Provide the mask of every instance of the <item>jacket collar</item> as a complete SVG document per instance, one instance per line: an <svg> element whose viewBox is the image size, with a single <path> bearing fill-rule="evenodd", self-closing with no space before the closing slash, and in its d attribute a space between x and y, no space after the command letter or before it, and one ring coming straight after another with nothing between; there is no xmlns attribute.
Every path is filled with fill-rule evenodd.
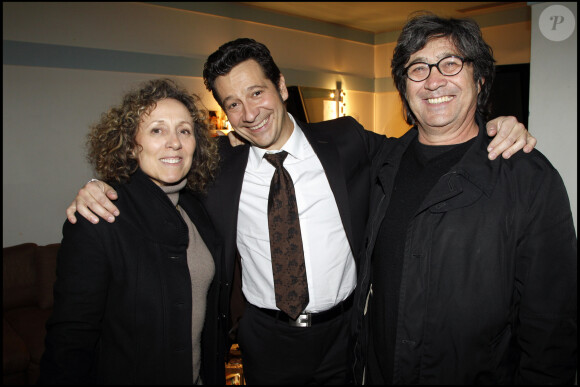
<svg viewBox="0 0 580 387"><path fill-rule="evenodd" d="M391 148L387 147L381 153L378 158L379 162L376 164L378 169L377 177L377 181L385 194L391 192L395 177L404 153L410 144L418 135L418 131L416 127L412 127L401 137L396 140L394 147Z"/></svg>
<svg viewBox="0 0 580 387"><path fill-rule="evenodd" d="M493 161L489 160L487 148L491 140L487 135L485 125L482 119L477 114L476 121L479 127L479 132L473 145L467 151L462 160L451 170L464 178L480 190L487 196L491 196L492 192L497 181L497 176L499 172L499 166L501 161L501 157Z"/></svg>
<svg viewBox="0 0 580 387"><path fill-rule="evenodd" d="M419 210L430 208L431 212L444 212L468 206L478 200L481 195L491 196L499 171L500 160L490 161L488 157L487 146L490 140L486 133L485 127L481 119L476 118L479 128L479 132L474 142L466 152L460 161L445 174L433 188Z"/></svg>
<svg viewBox="0 0 580 387"><path fill-rule="evenodd" d="M490 197L496 183L499 170L500 160L489 161L487 147L491 139L487 136L485 126L478 115L476 119L479 127L479 132L474 142L466 152L462 159L445 174L433 188L420 207L419 212L430 206L432 212L443 212L451 209L468 205L479 198L483 194ZM418 134L417 128L413 127L399 139L395 147L390 149L387 154L383 155L377 178L384 192L390 194L394 180L404 153ZM456 199L450 201L451 197Z"/></svg>
<svg viewBox="0 0 580 387"><path fill-rule="evenodd" d="M188 228L178 211L164 192L139 167L125 184L120 184L114 187L119 193L119 204L123 206L122 213L125 211L132 216L119 216L119 222L127 222L145 237L160 243L171 245L187 246L188 240Z"/></svg>

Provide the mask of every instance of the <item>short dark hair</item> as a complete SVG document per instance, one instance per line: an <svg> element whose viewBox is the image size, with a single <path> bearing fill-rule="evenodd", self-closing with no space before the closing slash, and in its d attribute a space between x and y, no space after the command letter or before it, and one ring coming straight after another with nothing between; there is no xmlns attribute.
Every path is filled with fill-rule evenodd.
<svg viewBox="0 0 580 387"><path fill-rule="evenodd" d="M412 54L420 50L433 38L448 37L465 59L469 59L473 65L473 75L475 83L480 83L481 91L478 96L477 111L484 119L488 118L490 111L489 98L495 74L495 62L492 49L483 39L480 28L474 20L468 19L445 19L430 13L413 14L404 27L398 39L391 64L393 80L402 100L407 123L415 126L416 118L409 105L406 96L406 81L405 66ZM482 78L486 83L481 83Z"/></svg>
<svg viewBox="0 0 580 387"><path fill-rule="evenodd" d="M262 69L265 75L274 85L278 89L281 72L272 57L268 48L263 44L249 38L240 38L233 41L228 42L219 47L219 49L210 55L204 65L203 76L205 85L207 90L211 91L218 104L223 108L220 97L219 97L215 88L215 81L217 77L228 74L233 67L247 60L252 59L256 61Z"/></svg>
<svg viewBox="0 0 580 387"><path fill-rule="evenodd" d="M99 178L108 182L124 183L138 169L138 159L134 151L140 146L135 142L138 128L143 116L156 107L157 102L168 98L177 100L185 106L193 120L196 145L191 168L187 176L187 188L197 192L205 192L206 186L214 179L217 172L219 158L217 144L210 136L206 112L197 105L201 105L199 97L183 88L170 79L155 79L144 83L139 87L125 94L120 105L110 108L107 112L103 113L99 122L91 127L87 140L88 152L87 159L93 167Z"/></svg>

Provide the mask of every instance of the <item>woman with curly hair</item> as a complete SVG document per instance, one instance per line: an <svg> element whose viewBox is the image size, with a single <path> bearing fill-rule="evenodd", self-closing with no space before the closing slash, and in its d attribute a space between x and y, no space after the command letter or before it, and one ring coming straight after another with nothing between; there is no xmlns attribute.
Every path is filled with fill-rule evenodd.
<svg viewBox="0 0 580 387"><path fill-rule="evenodd" d="M88 159L101 179L114 186L120 194L116 204L123 216L113 223L101 222L95 225L83 219L75 224L65 222L61 247L58 256L54 311L47 324L46 349L41 362L39 383L76 384L224 384L225 337L220 333L218 308L221 243L198 196L202 194L216 172L218 160L217 146L210 137L205 115L196 105L198 98L167 79L149 81L140 89L127 93L120 105L109 110L90 131Z"/></svg>

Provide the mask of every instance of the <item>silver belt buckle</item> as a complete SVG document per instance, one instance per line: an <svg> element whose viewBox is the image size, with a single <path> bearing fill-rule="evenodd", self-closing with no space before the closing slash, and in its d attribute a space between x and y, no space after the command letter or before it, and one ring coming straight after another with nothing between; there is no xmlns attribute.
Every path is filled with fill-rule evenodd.
<svg viewBox="0 0 580 387"><path fill-rule="evenodd" d="M289 325L295 327L310 327L311 325L311 318L310 313L303 313L298 316L296 320L289 319Z"/></svg>

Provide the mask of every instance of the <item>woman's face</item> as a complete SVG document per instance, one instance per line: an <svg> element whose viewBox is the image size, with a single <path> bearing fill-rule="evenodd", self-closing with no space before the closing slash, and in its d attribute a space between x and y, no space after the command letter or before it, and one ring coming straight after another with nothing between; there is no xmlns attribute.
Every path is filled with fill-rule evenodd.
<svg viewBox="0 0 580 387"><path fill-rule="evenodd" d="M174 184L179 182L186 177L191 168L193 156L196 147L193 120L186 106L174 99L167 98L157 102L156 107L149 112L143 115L137 131L136 138L137 147L136 152L140 168L159 186Z"/></svg>

